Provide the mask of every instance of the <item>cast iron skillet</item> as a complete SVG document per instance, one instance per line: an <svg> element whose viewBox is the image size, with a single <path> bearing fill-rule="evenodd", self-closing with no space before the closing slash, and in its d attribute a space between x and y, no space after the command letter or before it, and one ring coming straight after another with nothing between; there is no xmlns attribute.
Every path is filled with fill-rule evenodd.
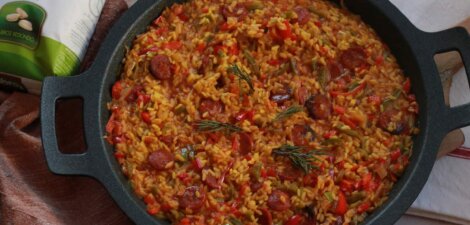
<svg viewBox="0 0 470 225"><path fill-rule="evenodd" d="M173 3L183 1L159 0L140 0L132 8L128 10L111 30L91 68L83 74L71 77L47 77L44 81L42 91L41 108L42 139L49 168L53 173L68 175L84 175L94 177L104 185L117 203L136 224L169 224L168 221L158 220L146 213L145 204L135 196L113 155L113 147L104 140L106 123L110 115L105 104L111 100L110 89L119 74L126 47L130 45L136 35L145 31L150 22L160 14L164 8ZM384 41L388 44L399 63L412 82L412 90L416 95L419 106L419 135L415 137L413 151L408 168L389 194L389 200L366 218L365 224L393 224L408 208L415 199L425 183L433 166L441 140L450 131L470 124L470 104L451 108L445 106L440 78L432 57L437 53L454 50L460 51L468 74L470 70L470 37L463 28L456 28L435 33L426 33L415 28L390 2L382 0L357 0L347 1L349 10L360 15L366 23L373 27ZM79 97L84 100L84 117L85 137L88 148L85 154L62 154L58 149L55 126L55 105L58 98Z"/></svg>

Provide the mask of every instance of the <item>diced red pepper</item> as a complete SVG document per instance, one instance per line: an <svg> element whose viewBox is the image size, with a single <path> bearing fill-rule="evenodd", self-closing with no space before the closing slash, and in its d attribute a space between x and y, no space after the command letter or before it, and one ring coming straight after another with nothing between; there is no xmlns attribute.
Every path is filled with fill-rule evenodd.
<svg viewBox="0 0 470 225"><path fill-rule="evenodd" d="M199 158L195 158L192 162L194 168L199 171L202 170L203 166L203 165Z"/></svg>
<svg viewBox="0 0 470 225"><path fill-rule="evenodd" d="M337 131L335 130L330 130L323 135L323 136L325 139L329 139L333 136L336 135Z"/></svg>
<svg viewBox="0 0 470 225"><path fill-rule="evenodd" d="M163 34L168 32L168 28L166 27L162 27L157 29L156 28L155 33L158 37L159 36Z"/></svg>
<svg viewBox="0 0 470 225"><path fill-rule="evenodd" d="M403 88L404 92L408 94L410 92L411 86L411 82L409 78L406 78L405 83L404 81Z"/></svg>
<svg viewBox="0 0 470 225"><path fill-rule="evenodd" d="M321 27L322 25L321 21L315 21L314 23L317 27Z"/></svg>
<svg viewBox="0 0 470 225"><path fill-rule="evenodd" d="M268 177L276 177L277 175L277 173L275 169L271 167L271 168L268 169L267 174Z"/></svg>
<svg viewBox="0 0 470 225"><path fill-rule="evenodd" d="M344 107L339 106L335 105L333 105L333 109L335 113L336 111L336 113L341 115L345 113L345 111L346 111Z"/></svg>
<svg viewBox="0 0 470 225"><path fill-rule="evenodd" d="M144 55L148 53L149 52L155 52L159 49L156 47L153 47L149 48L143 49L139 51L139 55Z"/></svg>
<svg viewBox="0 0 470 225"><path fill-rule="evenodd" d="M220 54L220 52L226 53L224 52L228 51L226 50L226 46L221 45L217 45L213 47L213 53L216 54Z"/></svg>
<svg viewBox="0 0 470 225"><path fill-rule="evenodd" d="M144 202L147 204L153 204L155 203L155 199L152 194L149 194L144 197Z"/></svg>
<svg viewBox="0 0 470 225"><path fill-rule="evenodd" d="M238 139L236 135L233 135L232 138L231 143L232 141L232 150L236 152L240 151L239 150L239 148L240 144Z"/></svg>
<svg viewBox="0 0 470 225"><path fill-rule="evenodd" d="M164 212L168 212L173 208L168 204L164 204L161 206L161 210Z"/></svg>
<svg viewBox="0 0 470 225"><path fill-rule="evenodd" d="M184 180L188 177L189 177L189 174L185 172L182 173L177 175L178 178L183 181Z"/></svg>
<svg viewBox="0 0 470 225"><path fill-rule="evenodd" d="M361 214L367 211L371 206L370 202L369 201L365 201L367 202L364 202L358 206L357 211L360 215Z"/></svg>
<svg viewBox="0 0 470 225"><path fill-rule="evenodd" d="M369 190L371 185L372 178L372 174L370 173L368 173L362 177L361 181L361 185L362 189L367 190Z"/></svg>
<svg viewBox="0 0 470 225"><path fill-rule="evenodd" d="M302 216L297 214L298 215L295 215L288 219L284 224L285 225L298 225L303 221L303 217Z"/></svg>
<svg viewBox="0 0 470 225"><path fill-rule="evenodd" d="M338 194L338 199L335 210L335 214L343 216L341 215L343 215L347 212L348 208L348 206L346 198L343 192L341 191L339 191Z"/></svg>
<svg viewBox="0 0 470 225"><path fill-rule="evenodd" d="M206 47L205 43L201 43L196 46L196 50L200 53L204 52L204 51Z"/></svg>
<svg viewBox="0 0 470 225"><path fill-rule="evenodd" d="M209 9L208 7L204 7L200 10L204 13L206 13L210 10Z"/></svg>
<svg viewBox="0 0 470 225"><path fill-rule="evenodd" d="M232 44L234 45L228 47L228 54L231 55L238 55L240 51L239 52L238 44L234 43L236 44Z"/></svg>
<svg viewBox="0 0 470 225"><path fill-rule="evenodd" d="M391 161L394 162L398 160L398 159L401 155L401 150L399 149L397 149L395 150L390 153Z"/></svg>
<svg viewBox="0 0 470 225"><path fill-rule="evenodd" d="M154 206L148 206L147 209L147 213L151 214L149 215L154 215L158 213L160 210L158 207Z"/></svg>
<svg viewBox="0 0 470 225"><path fill-rule="evenodd" d="M190 225L191 222L189 218L185 217L186 218L181 219L179 224L182 225Z"/></svg>
<svg viewBox="0 0 470 225"><path fill-rule="evenodd" d="M181 41L169 41L171 42L164 43L162 47L163 48L173 50L177 50L181 48L182 46L182 45Z"/></svg>
<svg viewBox="0 0 470 225"><path fill-rule="evenodd" d="M260 172L260 174L262 178L266 178L267 176L267 172L263 167Z"/></svg>
<svg viewBox="0 0 470 225"><path fill-rule="evenodd" d="M355 129L358 125L353 121L344 115L342 115L341 114L340 119L344 124L348 125L351 129Z"/></svg>
<svg viewBox="0 0 470 225"><path fill-rule="evenodd" d="M276 66L280 64L280 60L274 59L270 59L272 60L268 60L267 62L269 65Z"/></svg>
<svg viewBox="0 0 470 225"><path fill-rule="evenodd" d="M119 152L115 152L114 155L116 159L120 159L125 157L125 155L123 153Z"/></svg>
<svg viewBox="0 0 470 225"><path fill-rule="evenodd" d="M238 121L249 120L251 122L253 121L254 111L255 110L248 110L250 111L245 111L241 112L237 115L236 115L235 119Z"/></svg>
<svg viewBox="0 0 470 225"><path fill-rule="evenodd" d="M223 23L219 26L219 29L222 31L230 31L235 29L237 27L234 27L230 25L226 22L225 22Z"/></svg>
<svg viewBox="0 0 470 225"><path fill-rule="evenodd" d="M140 105L142 103L144 105L150 102L150 95L144 94L138 94L137 100L137 104Z"/></svg>
<svg viewBox="0 0 470 225"><path fill-rule="evenodd" d="M150 112L144 111L142 112L141 113L141 117L144 122L148 124L151 124L152 120L151 122L151 117L149 113Z"/></svg>
<svg viewBox="0 0 470 225"><path fill-rule="evenodd" d="M280 37L284 40L286 39L290 39L294 40L296 39L295 35L293 35L292 31L291 26L288 20L285 20L284 23L286 27L286 29L282 30L281 29L277 29L277 32Z"/></svg>
<svg viewBox="0 0 470 225"><path fill-rule="evenodd" d="M186 22L190 19L189 18L186 14L183 13L178 15L179 19L185 22Z"/></svg>
<svg viewBox="0 0 470 225"><path fill-rule="evenodd" d="M343 179L342 181L341 179L340 185L340 189L344 192L352 192L354 189L354 181L349 180L345 179Z"/></svg>
<svg viewBox="0 0 470 225"><path fill-rule="evenodd" d="M381 55L380 55L376 57L375 62L376 65L380 65L383 64L384 60L383 56Z"/></svg>
<svg viewBox="0 0 470 225"><path fill-rule="evenodd" d="M118 99L120 98L122 89L123 89L121 81L116 81L114 85L112 87L112 96L114 99Z"/></svg>
<svg viewBox="0 0 470 225"><path fill-rule="evenodd" d="M243 196L250 188L250 186L246 183L245 183L241 185L239 192L239 196Z"/></svg>
<svg viewBox="0 0 470 225"><path fill-rule="evenodd" d="M243 96L242 101L242 105L245 107L249 107L250 105L250 100L248 95L246 94L244 95Z"/></svg>

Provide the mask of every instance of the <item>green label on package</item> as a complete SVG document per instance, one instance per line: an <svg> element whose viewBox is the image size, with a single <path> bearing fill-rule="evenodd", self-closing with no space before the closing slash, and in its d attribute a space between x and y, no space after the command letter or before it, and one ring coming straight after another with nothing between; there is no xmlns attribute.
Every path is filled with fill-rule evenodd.
<svg viewBox="0 0 470 225"><path fill-rule="evenodd" d="M7 42L20 45L30 49L36 49L40 40L42 27L46 17L46 12L42 7L30 2L19 1L17 2L11 2L4 5L0 10L0 41Z"/></svg>

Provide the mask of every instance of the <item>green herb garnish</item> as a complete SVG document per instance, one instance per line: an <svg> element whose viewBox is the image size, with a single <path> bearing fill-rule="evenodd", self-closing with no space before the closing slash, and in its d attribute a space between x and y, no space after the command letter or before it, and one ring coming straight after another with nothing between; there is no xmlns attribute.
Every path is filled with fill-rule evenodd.
<svg viewBox="0 0 470 225"><path fill-rule="evenodd" d="M290 67L292 71L295 75L299 75L299 73L297 67L297 63L295 59L294 58L290 58L289 62L290 66Z"/></svg>
<svg viewBox="0 0 470 225"><path fill-rule="evenodd" d="M241 128L236 126L232 124L209 120L200 120L195 123L196 126L198 131L205 132L228 131L226 132L239 132L243 131Z"/></svg>
<svg viewBox="0 0 470 225"><path fill-rule="evenodd" d="M228 68L241 80L243 80L247 83L250 88L250 93L253 93L254 91L254 87L250 77L243 71L238 67L239 66L235 64Z"/></svg>
<svg viewBox="0 0 470 225"><path fill-rule="evenodd" d="M331 192L327 191L328 192L324 192L324 196L326 197L329 202L333 202L334 200L333 196Z"/></svg>
<svg viewBox="0 0 470 225"><path fill-rule="evenodd" d="M243 49L243 53L249 64L253 72L257 75L259 75L260 71L260 69L254 58L250 53L249 51L245 49L244 51Z"/></svg>
<svg viewBox="0 0 470 225"><path fill-rule="evenodd" d="M243 223L239 220L233 217L231 217L230 216L229 221L232 225L243 225Z"/></svg>
<svg viewBox="0 0 470 225"><path fill-rule="evenodd" d="M323 155L326 153L316 150L311 150L305 151L305 148L300 146L296 146L285 144L277 148L273 149L273 154L280 156L284 156L288 157L293 165L298 168L303 170L306 173L313 169L319 168L312 164L312 162L320 160L314 156L317 155Z"/></svg>
<svg viewBox="0 0 470 225"><path fill-rule="evenodd" d="M287 109L286 110L279 113L278 113L274 119L274 121L279 121L289 117L296 113L303 111L303 107L295 105L293 106L291 106Z"/></svg>

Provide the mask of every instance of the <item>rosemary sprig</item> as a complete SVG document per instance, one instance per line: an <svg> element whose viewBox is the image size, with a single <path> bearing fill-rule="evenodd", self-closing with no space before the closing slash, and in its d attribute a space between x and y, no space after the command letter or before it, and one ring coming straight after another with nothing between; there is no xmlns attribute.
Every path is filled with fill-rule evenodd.
<svg viewBox="0 0 470 225"><path fill-rule="evenodd" d="M301 169L306 173L311 172L309 171L313 169L317 169L319 168L312 164L312 162L320 160L314 155L324 155L325 153L321 151L315 150L304 151L305 149L304 147L285 144L277 148L273 149L273 154L280 156L285 156L289 158L292 164L300 169Z"/></svg>
<svg viewBox="0 0 470 225"><path fill-rule="evenodd" d="M286 110L281 112L277 114L273 121L279 121L289 117L296 113L303 111L303 107L296 105L292 105L294 106L291 106L287 109Z"/></svg>
<svg viewBox="0 0 470 225"><path fill-rule="evenodd" d="M241 80L243 80L247 83L250 88L250 94L254 92L254 87L250 77L235 64L234 64L228 68Z"/></svg>
<svg viewBox="0 0 470 225"><path fill-rule="evenodd" d="M245 49L244 48L243 53L249 64L253 72L259 77L260 69L254 58L251 54L249 50Z"/></svg>
<svg viewBox="0 0 470 225"><path fill-rule="evenodd" d="M200 120L195 123L196 126L198 131L205 132L210 132L221 131L223 130L229 132L239 132L243 131L241 128L236 126L232 124L209 120Z"/></svg>

